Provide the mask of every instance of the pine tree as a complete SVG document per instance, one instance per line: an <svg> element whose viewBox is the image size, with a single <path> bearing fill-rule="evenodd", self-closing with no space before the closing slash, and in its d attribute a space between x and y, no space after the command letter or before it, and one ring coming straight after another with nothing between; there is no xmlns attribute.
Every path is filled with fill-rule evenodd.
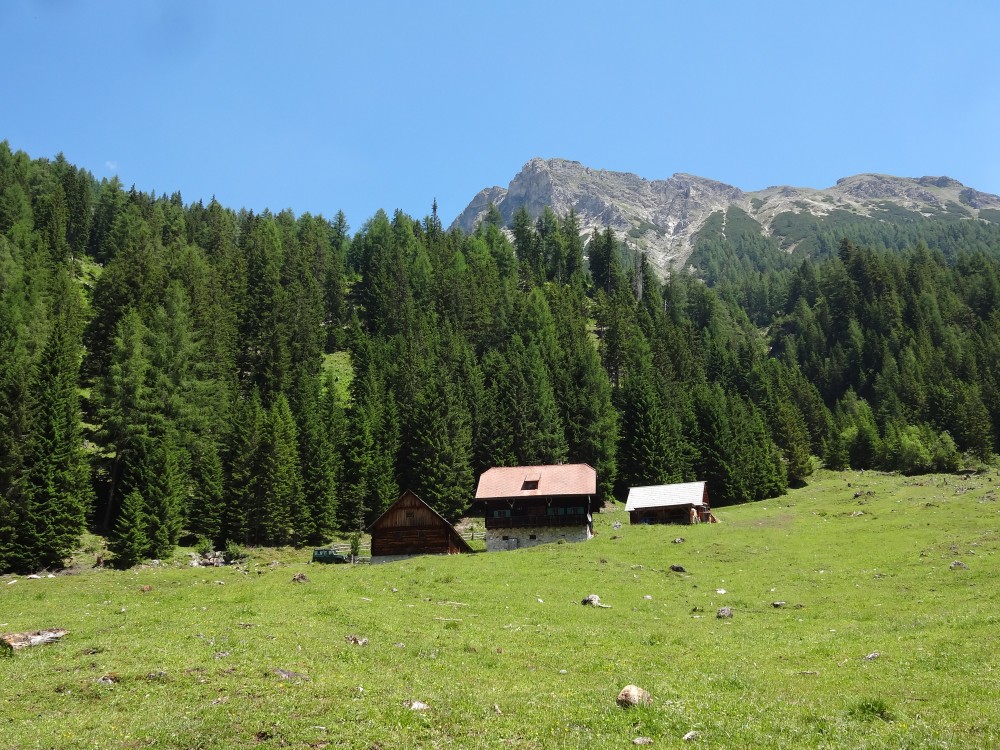
<svg viewBox="0 0 1000 750"><path fill-rule="evenodd" d="M115 557L114 562L117 567L130 568L145 559L150 548L150 542L146 535L147 522L144 516L145 502L138 491L134 490L127 495L122 504L122 508L108 541L108 546Z"/></svg>
<svg viewBox="0 0 1000 750"><path fill-rule="evenodd" d="M587 463L597 471L600 496L610 497L617 475L618 414L613 404L611 386L607 375L601 367L600 358L586 326L585 309L582 300L582 292L553 286L550 290L551 306L563 356L558 368L560 375L556 380L557 388L556 396L565 428L569 461Z"/></svg>
<svg viewBox="0 0 1000 750"><path fill-rule="evenodd" d="M622 427L618 459L619 479L624 486L655 485L679 481L684 477L680 461L674 450L680 431L680 424L675 415L664 408L654 383L648 350L637 354L636 363L626 376L618 396L622 418Z"/></svg>
<svg viewBox="0 0 1000 750"><path fill-rule="evenodd" d="M530 283L540 283L544 278L544 262L540 243L537 235L534 230L532 220L526 208L522 206L515 212L512 222L512 229L515 253L520 263L523 277Z"/></svg>
<svg viewBox="0 0 1000 750"><path fill-rule="evenodd" d="M107 370L109 353L106 342L112 339L119 321L129 309L133 309L143 316L148 315L161 299L166 279L161 248L152 230L135 205L129 205L118 213L105 243L111 258L96 283L93 301L94 315L89 324L86 337L88 348L87 372L97 374Z"/></svg>
<svg viewBox="0 0 1000 750"><path fill-rule="evenodd" d="M103 516L103 527L110 529L121 498L134 489L142 491L141 487L121 486L129 452L138 448L138 443L149 436L152 404L149 382L150 361L147 346L148 331L137 312L129 310L118 323L108 356L109 366L95 388L98 418L101 425L100 438L107 452L114 455L107 470L109 488Z"/></svg>
<svg viewBox="0 0 1000 750"><path fill-rule="evenodd" d="M610 296L624 288L624 276L618 256L618 243L612 230L609 225L603 232L595 232L588 246L589 260L589 268L595 287Z"/></svg>
<svg viewBox="0 0 1000 750"><path fill-rule="evenodd" d="M416 434L412 438L409 462L413 476L411 487L426 502L446 518L453 520L458 518L466 509L473 490L472 451L472 439L469 414L450 378L439 378L428 384L419 395L415 407Z"/></svg>
<svg viewBox="0 0 1000 750"><path fill-rule="evenodd" d="M146 553L149 558L165 558L171 555L178 541L182 526L182 511L186 502L184 478L179 464L180 454L170 437L142 439L130 456L129 481L130 492L143 487L145 535L149 543Z"/></svg>
<svg viewBox="0 0 1000 750"><path fill-rule="evenodd" d="M525 347L519 337L515 337L509 350L512 364L511 375L511 385L512 411L515 415L514 430L514 450L520 464L529 465L563 464L568 458L568 448L562 423L551 382L537 345L533 341Z"/></svg>
<svg viewBox="0 0 1000 750"><path fill-rule="evenodd" d="M337 468L336 445L331 438L341 426L324 424L324 418L343 419L325 410L317 378L301 377L295 396L295 409L303 489L303 500L307 510L305 515L306 525L299 532L309 544L322 544L336 529L337 488ZM335 401L327 407L334 413L338 405L334 393L329 396ZM333 390L332 375L327 381L326 388Z"/></svg>
<svg viewBox="0 0 1000 750"><path fill-rule="evenodd" d="M261 544L263 536L263 499L259 465L261 454L260 446L264 437L264 416L258 393L254 389L248 398L236 397L232 410L224 461L226 482L225 487L221 528L217 543L220 547L230 540L247 544Z"/></svg>
<svg viewBox="0 0 1000 750"><path fill-rule="evenodd" d="M386 390L374 370L368 369L361 379L355 378L352 384L352 406L348 415L348 437L345 454L345 473L347 488L343 494L339 509L341 529L359 532L398 498L399 488L396 479L396 468L400 442L400 423L394 396Z"/></svg>
<svg viewBox="0 0 1000 750"><path fill-rule="evenodd" d="M60 566L76 544L83 530L91 498L88 464L83 450L77 385L80 357L79 331L72 305L74 293L66 276L61 275L62 286L56 299L52 328L33 379L30 436L24 459L25 473L22 488L19 494L20 508L15 508L23 534L15 552L21 570Z"/></svg>
<svg viewBox="0 0 1000 750"><path fill-rule="evenodd" d="M32 364L25 333L31 312L22 266L6 238L0 235L0 572L12 568L13 561L10 557L16 545L15 538L17 527L10 499L16 493L16 485L22 475L24 467L24 453L30 428L30 400Z"/></svg>
<svg viewBox="0 0 1000 750"><path fill-rule="evenodd" d="M259 390L264 406L269 406L277 395L286 388L290 360L288 348L286 309L288 299L281 283L283 252L279 231L274 219L268 216L251 217L243 246L247 272L246 305L240 320L240 334L242 342L238 364L246 382Z"/></svg>
<svg viewBox="0 0 1000 750"><path fill-rule="evenodd" d="M297 430L285 394L279 394L266 417L264 436L260 446L260 483L263 496L262 539L265 543L275 545L302 544L311 532L303 491Z"/></svg>

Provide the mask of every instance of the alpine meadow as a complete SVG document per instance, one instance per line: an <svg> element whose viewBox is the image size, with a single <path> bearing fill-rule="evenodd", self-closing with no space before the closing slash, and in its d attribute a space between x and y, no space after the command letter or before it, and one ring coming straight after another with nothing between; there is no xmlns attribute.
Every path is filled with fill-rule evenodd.
<svg viewBox="0 0 1000 750"><path fill-rule="evenodd" d="M683 241L619 196L514 203L526 191L484 192L452 228L442 225L435 202L424 218L380 211L353 230L344 217L247 210L130 189L56 158L34 158L3 141L0 155L0 632L67 628L65 640L0 657L0 745L13 748L625 747L644 737L661 747L983 748L999 744L995 669L983 653L996 625L997 451L1000 447L1000 208L1000 200L945 178L850 177L823 195L753 194L684 175L663 189L686 207ZM482 528L476 481L489 468L587 464L597 475L593 541L511 551L420 558L383 565L307 566L310 548L346 542L356 554L372 524L408 489L448 523ZM721 524L633 527L621 506L631 487L705 481ZM614 698L630 682L651 692L652 703L623 711ZM211 571L187 566L188 555L215 551L234 564ZM573 163L531 161L524 174L563 170L585 188ZM638 177L601 173L601 185L637 184ZM596 592L609 608L581 607L580 599Z"/></svg>

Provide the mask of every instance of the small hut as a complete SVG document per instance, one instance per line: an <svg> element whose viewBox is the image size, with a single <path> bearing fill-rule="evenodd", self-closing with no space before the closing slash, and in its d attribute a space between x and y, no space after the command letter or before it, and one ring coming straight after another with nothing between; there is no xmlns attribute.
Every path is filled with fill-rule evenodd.
<svg viewBox="0 0 1000 750"><path fill-rule="evenodd" d="M715 518L711 513L706 481L638 487L630 488L626 506L632 524L690 524L702 522L714 522Z"/></svg>
<svg viewBox="0 0 1000 750"><path fill-rule="evenodd" d="M371 557L373 563L402 559L416 555L470 553L474 551L449 522L409 489L366 529L371 536Z"/></svg>

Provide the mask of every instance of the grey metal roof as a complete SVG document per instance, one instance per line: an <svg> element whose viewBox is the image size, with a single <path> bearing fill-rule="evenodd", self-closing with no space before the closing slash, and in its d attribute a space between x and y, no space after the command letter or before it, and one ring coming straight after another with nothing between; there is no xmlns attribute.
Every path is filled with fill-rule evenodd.
<svg viewBox="0 0 1000 750"><path fill-rule="evenodd" d="M706 481L638 487L630 488L626 506L627 511L661 507L684 506L688 505L699 506L704 504Z"/></svg>

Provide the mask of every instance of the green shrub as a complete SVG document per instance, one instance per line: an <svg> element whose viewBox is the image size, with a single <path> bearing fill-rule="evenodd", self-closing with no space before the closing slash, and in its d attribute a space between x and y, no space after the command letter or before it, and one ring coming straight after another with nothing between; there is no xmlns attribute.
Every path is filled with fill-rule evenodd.
<svg viewBox="0 0 1000 750"><path fill-rule="evenodd" d="M224 553L224 558L227 563L235 563L246 559L249 555L248 551L241 545L232 541L228 541Z"/></svg>
<svg viewBox="0 0 1000 750"><path fill-rule="evenodd" d="M194 546L194 550L200 555L204 556L209 554L214 551L214 546L211 540L203 536L199 536Z"/></svg>

